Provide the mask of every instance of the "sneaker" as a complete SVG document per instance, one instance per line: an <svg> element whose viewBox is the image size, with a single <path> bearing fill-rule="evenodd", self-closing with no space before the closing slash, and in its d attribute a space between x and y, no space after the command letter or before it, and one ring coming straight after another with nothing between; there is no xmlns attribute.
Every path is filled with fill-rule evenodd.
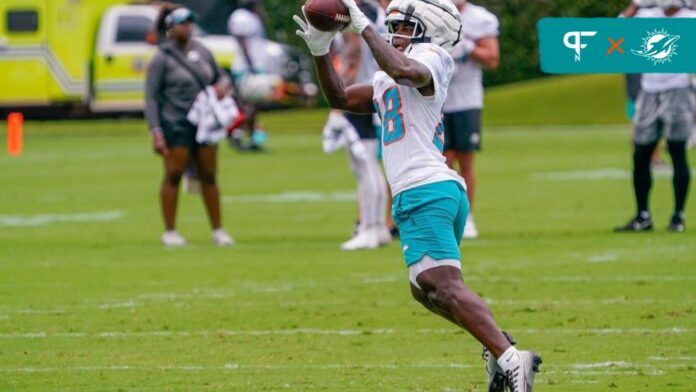
<svg viewBox="0 0 696 392"><path fill-rule="evenodd" d="M175 229L170 231L166 231L161 235L161 240L164 245L168 247L178 247L186 245L186 241L184 237L182 237Z"/></svg>
<svg viewBox="0 0 696 392"><path fill-rule="evenodd" d="M390 230L385 226L382 227L377 229L379 246L385 246L391 243L393 239Z"/></svg>
<svg viewBox="0 0 696 392"><path fill-rule="evenodd" d="M615 232L634 232L653 231L653 224L651 218L644 218L637 216L630 221L626 224L622 226L619 226L614 229Z"/></svg>
<svg viewBox="0 0 696 392"><path fill-rule="evenodd" d="M506 380L506 376L504 372L497 362L496 358L492 355L488 349L484 347L483 350L482 357L486 363L486 370L488 386L488 392L505 392ZM512 345L516 345L516 342L513 337L503 330L502 332Z"/></svg>
<svg viewBox="0 0 696 392"><path fill-rule="evenodd" d="M540 366L542 362L542 358L536 354L530 351L518 351L519 360L519 364L513 369L506 371L506 382L509 392L532 392L535 374L540 371Z"/></svg>
<svg viewBox="0 0 696 392"><path fill-rule="evenodd" d="M217 245L222 247L233 246L235 242L233 238L223 229L220 228L213 231L212 236L212 241Z"/></svg>
<svg viewBox="0 0 696 392"><path fill-rule="evenodd" d="M478 238L479 234L477 230L473 216L473 215L470 214L467 218L466 224L464 230L463 237L467 239L474 239Z"/></svg>
<svg viewBox="0 0 696 392"><path fill-rule="evenodd" d="M374 230L370 229L366 229L361 231L351 239L345 242L341 245L341 249L349 251L356 250L361 250L374 249L379 247L379 234Z"/></svg>
<svg viewBox="0 0 696 392"><path fill-rule="evenodd" d="M685 231L685 221L683 213L675 213L672 217L669 224L667 228L667 231L680 233Z"/></svg>
<svg viewBox="0 0 696 392"><path fill-rule="evenodd" d="M256 147L257 150L262 150L262 148L266 143L268 139L268 136L266 132L262 129L255 129L252 134L251 137L251 145Z"/></svg>

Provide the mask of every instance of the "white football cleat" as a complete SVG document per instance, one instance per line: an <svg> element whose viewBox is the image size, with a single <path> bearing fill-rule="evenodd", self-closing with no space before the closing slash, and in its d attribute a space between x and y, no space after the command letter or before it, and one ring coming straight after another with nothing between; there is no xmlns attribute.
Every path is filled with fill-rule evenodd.
<svg viewBox="0 0 696 392"><path fill-rule="evenodd" d="M376 249L380 246L379 239L379 235L376 230L370 229L366 229L360 231L352 238L341 245L341 249L349 251L358 250Z"/></svg>
<svg viewBox="0 0 696 392"><path fill-rule="evenodd" d="M488 349L484 347L483 350L482 357L486 364L486 372L488 387L487 392L505 392L506 384L506 374L497 362L496 358L492 355ZM515 345L516 343L513 337L503 330L502 332L510 344Z"/></svg>
<svg viewBox="0 0 696 392"><path fill-rule="evenodd" d="M223 229L221 228L213 231L212 236L212 241L217 245L221 247L233 246L235 243L234 239Z"/></svg>
<svg viewBox="0 0 696 392"><path fill-rule="evenodd" d="M518 351L519 363L515 368L506 371L506 380L507 386L510 392L532 392L533 388L535 374L540 371L539 366L541 365L542 361L541 357L530 351Z"/></svg>
<svg viewBox="0 0 696 392"><path fill-rule="evenodd" d="M475 222L472 214L469 214L467 218L467 219L464 230L463 237L467 239L475 239L479 237L479 234L475 224Z"/></svg>
<svg viewBox="0 0 696 392"><path fill-rule="evenodd" d="M483 358L486 363L486 371L488 388L487 391L490 392L505 392L506 382L506 377L504 371L500 367L497 362L495 358L488 350L484 349Z"/></svg>
<svg viewBox="0 0 696 392"><path fill-rule="evenodd" d="M164 245L168 247L180 247L186 245L186 241L184 237L182 237L175 229L170 231L166 231L161 235L161 240Z"/></svg>

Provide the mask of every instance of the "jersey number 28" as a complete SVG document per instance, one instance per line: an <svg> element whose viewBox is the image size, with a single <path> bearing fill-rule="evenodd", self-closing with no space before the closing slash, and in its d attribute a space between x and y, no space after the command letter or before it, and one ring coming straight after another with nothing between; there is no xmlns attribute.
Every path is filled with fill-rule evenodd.
<svg viewBox="0 0 696 392"><path fill-rule="evenodd" d="M404 136L405 131L404 124L403 114L401 113L402 105L400 94L397 86L395 86L385 91L383 98L385 108L383 122L383 130L382 135L384 146L401 140Z"/></svg>

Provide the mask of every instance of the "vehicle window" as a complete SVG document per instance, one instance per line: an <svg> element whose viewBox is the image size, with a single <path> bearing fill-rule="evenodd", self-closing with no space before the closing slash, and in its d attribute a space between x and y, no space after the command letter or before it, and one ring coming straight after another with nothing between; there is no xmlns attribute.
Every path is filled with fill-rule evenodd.
<svg viewBox="0 0 696 392"><path fill-rule="evenodd" d="M6 25L9 32L36 32L39 26L38 19L38 12L34 10L9 10L7 13Z"/></svg>
<svg viewBox="0 0 696 392"><path fill-rule="evenodd" d="M117 26L116 41L117 43L140 42L146 42L146 38L153 25L153 21L147 17L141 16L119 16Z"/></svg>

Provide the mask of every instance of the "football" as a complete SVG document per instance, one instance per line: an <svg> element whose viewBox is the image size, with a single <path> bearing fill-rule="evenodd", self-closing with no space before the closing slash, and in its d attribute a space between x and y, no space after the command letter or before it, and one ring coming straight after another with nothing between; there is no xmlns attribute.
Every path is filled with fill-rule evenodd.
<svg viewBox="0 0 696 392"><path fill-rule="evenodd" d="M350 21L349 12L346 6L339 0L307 0L305 4L305 11L308 21L311 25L319 30L327 32L340 30L346 27Z"/></svg>

